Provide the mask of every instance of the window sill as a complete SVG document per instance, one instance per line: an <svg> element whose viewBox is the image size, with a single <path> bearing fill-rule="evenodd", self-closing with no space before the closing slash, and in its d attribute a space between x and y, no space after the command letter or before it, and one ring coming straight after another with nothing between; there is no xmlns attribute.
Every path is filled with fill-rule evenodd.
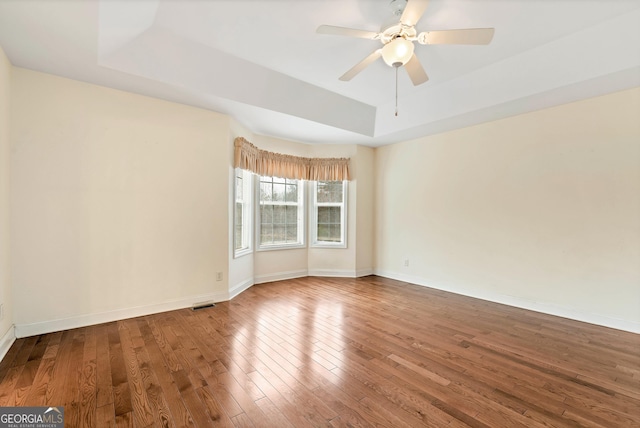
<svg viewBox="0 0 640 428"><path fill-rule="evenodd" d="M284 250L291 249L301 249L306 248L306 244L289 244L281 245L275 244L273 245L259 246L257 250L258 251L262 252L263 251Z"/></svg>
<svg viewBox="0 0 640 428"><path fill-rule="evenodd" d="M346 249L347 247L346 243L331 243L318 242L310 244L310 248L315 248L334 249Z"/></svg>
<svg viewBox="0 0 640 428"><path fill-rule="evenodd" d="M234 259L236 259L253 253L253 250L250 248L245 249L239 250L234 252Z"/></svg>

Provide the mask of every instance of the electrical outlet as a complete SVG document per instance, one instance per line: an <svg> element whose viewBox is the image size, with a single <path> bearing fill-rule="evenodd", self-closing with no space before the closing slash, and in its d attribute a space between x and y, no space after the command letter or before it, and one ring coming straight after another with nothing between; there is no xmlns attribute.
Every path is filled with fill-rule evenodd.
<svg viewBox="0 0 640 428"><path fill-rule="evenodd" d="M405 267L409 267L409 259L405 259L404 261L404 265Z"/></svg>
<svg viewBox="0 0 640 428"><path fill-rule="evenodd" d="M216 275L216 281L222 281L223 279L223 273L221 272L217 272Z"/></svg>

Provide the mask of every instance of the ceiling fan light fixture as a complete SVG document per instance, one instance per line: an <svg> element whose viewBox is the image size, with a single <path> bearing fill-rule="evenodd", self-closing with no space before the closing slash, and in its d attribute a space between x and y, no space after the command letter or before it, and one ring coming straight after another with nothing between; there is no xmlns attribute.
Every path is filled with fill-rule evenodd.
<svg viewBox="0 0 640 428"><path fill-rule="evenodd" d="M385 45L382 49L382 57L386 64L393 67L398 67L407 63L412 57L414 50L414 45L412 42L401 37L397 37Z"/></svg>

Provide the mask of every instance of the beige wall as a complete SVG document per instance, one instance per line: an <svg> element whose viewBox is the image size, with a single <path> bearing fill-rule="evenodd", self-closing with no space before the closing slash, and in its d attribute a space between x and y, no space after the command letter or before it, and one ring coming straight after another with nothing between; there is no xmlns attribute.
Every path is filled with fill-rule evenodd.
<svg viewBox="0 0 640 428"><path fill-rule="evenodd" d="M640 89L634 89L377 149L376 157L376 269L381 274L456 292L640 332L640 119Z"/></svg>
<svg viewBox="0 0 640 428"><path fill-rule="evenodd" d="M356 183L358 191L358 197L356 203L357 224L356 237L357 252L356 255L356 270L359 276L373 273L374 259L374 225L375 197L374 187L375 179L374 167L375 163L375 150L371 148L358 145L355 166L357 173Z"/></svg>
<svg viewBox="0 0 640 428"><path fill-rule="evenodd" d="M10 90L11 64L0 47L0 304L2 304L2 312L0 316L0 359L4 354L13 337L12 324L12 308L10 258L10 170ZM8 333L7 341L2 340Z"/></svg>
<svg viewBox="0 0 640 428"><path fill-rule="evenodd" d="M11 183L12 265L16 331L19 336L46 328L56 328L117 318L189 305L205 298L223 299L228 295L227 276L228 258L229 118L221 114L26 70L14 68L12 74L12 158ZM222 271L226 280L216 283L214 274Z"/></svg>

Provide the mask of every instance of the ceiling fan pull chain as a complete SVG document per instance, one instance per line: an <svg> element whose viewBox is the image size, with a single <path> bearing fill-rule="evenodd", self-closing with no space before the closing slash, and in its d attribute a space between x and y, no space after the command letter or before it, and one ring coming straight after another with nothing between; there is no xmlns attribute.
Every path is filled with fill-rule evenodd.
<svg viewBox="0 0 640 428"><path fill-rule="evenodd" d="M397 118L398 114L398 68L400 67L396 66L394 67L395 69L395 115Z"/></svg>

